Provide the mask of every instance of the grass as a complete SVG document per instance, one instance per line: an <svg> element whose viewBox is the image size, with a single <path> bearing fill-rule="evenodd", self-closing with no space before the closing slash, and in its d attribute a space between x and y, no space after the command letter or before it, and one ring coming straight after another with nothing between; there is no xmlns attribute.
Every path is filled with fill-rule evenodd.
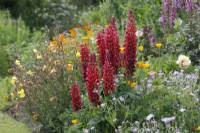
<svg viewBox="0 0 200 133"><path fill-rule="evenodd" d="M31 131L22 123L16 121L12 118L10 116L6 115L1 112L0 113L0 128L2 133L31 133Z"/></svg>

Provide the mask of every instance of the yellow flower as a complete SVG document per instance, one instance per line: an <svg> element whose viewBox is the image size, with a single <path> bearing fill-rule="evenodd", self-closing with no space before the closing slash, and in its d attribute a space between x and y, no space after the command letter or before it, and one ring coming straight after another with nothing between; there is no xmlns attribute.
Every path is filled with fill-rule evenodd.
<svg viewBox="0 0 200 133"><path fill-rule="evenodd" d="M53 68L50 72L50 74L52 74L57 72L56 69Z"/></svg>
<svg viewBox="0 0 200 133"><path fill-rule="evenodd" d="M98 104L97 107L97 109L100 109L101 108Z"/></svg>
<svg viewBox="0 0 200 133"><path fill-rule="evenodd" d="M52 102L56 99L56 96L54 96L50 98L49 101Z"/></svg>
<svg viewBox="0 0 200 133"><path fill-rule="evenodd" d="M82 39L82 41L86 43L87 42L89 38L87 36L83 36Z"/></svg>
<svg viewBox="0 0 200 133"><path fill-rule="evenodd" d="M69 71L73 70L73 65L71 64L67 64L66 67L67 70Z"/></svg>
<svg viewBox="0 0 200 133"><path fill-rule="evenodd" d="M125 49L124 47L120 47L120 52L123 53Z"/></svg>
<svg viewBox="0 0 200 133"><path fill-rule="evenodd" d="M157 43L156 46L157 48L161 48L162 47L162 43Z"/></svg>
<svg viewBox="0 0 200 133"><path fill-rule="evenodd" d="M19 66L21 65L20 61L19 60L15 60L15 64Z"/></svg>
<svg viewBox="0 0 200 133"><path fill-rule="evenodd" d="M139 45L138 50L142 52L144 48L142 47L144 46L140 46Z"/></svg>
<svg viewBox="0 0 200 133"><path fill-rule="evenodd" d="M129 79L127 83L131 88L133 88L138 84L135 82L131 82Z"/></svg>
<svg viewBox="0 0 200 133"><path fill-rule="evenodd" d="M19 88L23 88L23 84L21 82L19 85Z"/></svg>
<svg viewBox="0 0 200 133"><path fill-rule="evenodd" d="M34 112L33 119L36 120L38 119L39 115L39 114Z"/></svg>
<svg viewBox="0 0 200 133"><path fill-rule="evenodd" d="M200 131L200 126L199 126L194 130Z"/></svg>
<svg viewBox="0 0 200 133"><path fill-rule="evenodd" d="M34 77L34 72L33 72L30 70L26 72L27 74L28 75L32 77L33 75Z"/></svg>
<svg viewBox="0 0 200 133"><path fill-rule="evenodd" d="M73 119L75 120L71 120L71 123L75 125L76 124L78 123L78 119Z"/></svg>
<svg viewBox="0 0 200 133"><path fill-rule="evenodd" d="M145 64L144 62L143 67L146 69L150 67L150 64L146 63Z"/></svg>
<svg viewBox="0 0 200 133"><path fill-rule="evenodd" d="M37 59L40 60L42 59L42 55L37 55Z"/></svg>
<svg viewBox="0 0 200 133"><path fill-rule="evenodd" d="M10 97L14 97L15 96L14 93L9 94L12 96Z"/></svg>
<svg viewBox="0 0 200 133"><path fill-rule="evenodd" d="M56 65L60 65L62 63L58 60L55 60L54 63Z"/></svg>
<svg viewBox="0 0 200 133"><path fill-rule="evenodd" d="M12 77L11 81L9 82L13 85L17 82L17 78L16 77Z"/></svg>
<svg viewBox="0 0 200 133"><path fill-rule="evenodd" d="M79 58L81 56L79 51L78 53L77 51L76 56L76 58Z"/></svg>
<svg viewBox="0 0 200 133"><path fill-rule="evenodd" d="M137 62L137 64L138 68L142 68L143 66L143 62Z"/></svg>
<svg viewBox="0 0 200 133"><path fill-rule="evenodd" d="M105 25L106 30L110 25L108 24L109 25Z"/></svg>
<svg viewBox="0 0 200 133"><path fill-rule="evenodd" d="M10 75L13 71L11 67L9 70L8 68L8 72Z"/></svg>
<svg viewBox="0 0 200 133"><path fill-rule="evenodd" d="M37 49L33 49L33 53L37 54L38 52L38 50Z"/></svg>
<svg viewBox="0 0 200 133"><path fill-rule="evenodd" d="M25 96L24 89L21 89L18 93L20 97L20 98L24 98Z"/></svg>
<svg viewBox="0 0 200 133"><path fill-rule="evenodd" d="M138 84L136 82L132 82L130 85L131 88L133 88Z"/></svg>

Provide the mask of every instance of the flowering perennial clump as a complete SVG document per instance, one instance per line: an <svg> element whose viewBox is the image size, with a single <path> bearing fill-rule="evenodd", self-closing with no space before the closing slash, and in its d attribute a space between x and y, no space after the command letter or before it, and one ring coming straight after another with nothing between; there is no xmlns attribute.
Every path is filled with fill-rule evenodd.
<svg viewBox="0 0 200 133"><path fill-rule="evenodd" d="M133 22L134 20L133 16L133 12L131 9L129 12L129 21L126 27L126 33L124 42L125 44L125 54L127 63L126 66L126 74L130 76L133 75L134 70L135 72L136 56L136 52L137 48L136 41L136 34L135 36L136 31L136 27Z"/></svg>

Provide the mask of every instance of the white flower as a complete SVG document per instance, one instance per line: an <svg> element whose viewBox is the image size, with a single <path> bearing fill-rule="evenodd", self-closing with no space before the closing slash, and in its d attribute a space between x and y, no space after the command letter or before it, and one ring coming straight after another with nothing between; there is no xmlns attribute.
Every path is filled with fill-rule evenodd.
<svg viewBox="0 0 200 133"><path fill-rule="evenodd" d="M91 127L91 130L94 130L95 128L96 127Z"/></svg>
<svg viewBox="0 0 200 133"><path fill-rule="evenodd" d="M97 41L93 38L91 38L92 44L95 44L96 42Z"/></svg>
<svg viewBox="0 0 200 133"><path fill-rule="evenodd" d="M143 32L141 30L137 30L135 34L136 34L136 36L140 38L141 37L143 36Z"/></svg>
<svg viewBox="0 0 200 133"><path fill-rule="evenodd" d="M89 133L89 130L87 129L83 129L84 133Z"/></svg>
<svg viewBox="0 0 200 133"><path fill-rule="evenodd" d="M124 99L121 95L119 99L122 103L124 100Z"/></svg>
<svg viewBox="0 0 200 133"><path fill-rule="evenodd" d="M183 69L187 69L185 68L189 67L190 63L191 65L191 60L189 59L190 58L184 55L180 55L178 58L177 62L175 63L179 64L180 68Z"/></svg>
<svg viewBox="0 0 200 133"><path fill-rule="evenodd" d="M136 133L138 130L138 128L131 128L131 131L134 133Z"/></svg>
<svg viewBox="0 0 200 133"><path fill-rule="evenodd" d="M183 108L182 108L178 111L183 112L186 110Z"/></svg>
<svg viewBox="0 0 200 133"><path fill-rule="evenodd" d="M113 119L113 122L116 123L117 122L117 118Z"/></svg>
<svg viewBox="0 0 200 133"><path fill-rule="evenodd" d="M153 114L149 114L146 118L147 122L148 121L155 116Z"/></svg>
<svg viewBox="0 0 200 133"><path fill-rule="evenodd" d="M104 103L102 103L101 106L103 108L107 105Z"/></svg>
<svg viewBox="0 0 200 133"><path fill-rule="evenodd" d="M116 98L114 96L113 101L116 101Z"/></svg>
<svg viewBox="0 0 200 133"><path fill-rule="evenodd" d="M174 118L176 117L165 117L167 118L162 118L161 121L163 121L165 124L170 122L176 119Z"/></svg>

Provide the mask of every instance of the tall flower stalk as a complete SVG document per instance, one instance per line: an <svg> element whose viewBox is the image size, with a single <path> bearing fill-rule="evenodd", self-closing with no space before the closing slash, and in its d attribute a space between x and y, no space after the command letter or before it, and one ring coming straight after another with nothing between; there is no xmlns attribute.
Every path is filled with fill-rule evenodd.
<svg viewBox="0 0 200 133"><path fill-rule="evenodd" d="M129 21L126 27L126 31L124 43L125 43L125 49L126 63L127 61L126 66L126 74L130 77L132 76L135 70L136 58L136 52L137 48L136 41L136 27L133 22L134 22L133 13L133 12L131 9L129 12Z"/></svg>
<svg viewBox="0 0 200 133"><path fill-rule="evenodd" d="M104 29L103 29L99 31L97 35L97 45L99 57L99 60L101 64L99 65L103 66L104 65L105 57L105 48L104 35L105 31L104 33Z"/></svg>
<svg viewBox="0 0 200 133"><path fill-rule="evenodd" d="M83 79L86 80L87 74L86 75L87 66L89 59L90 52L89 51L88 44L84 43L86 44L81 44L80 49L81 47L81 53L80 51L81 57L82 67L82 71Z"/></svg>
<svg viewBox="0 0 200 133"><path fill-rule="evenodd" d="M96 61L96 57L95 54L91 54L90 57L89 62L87 68L87 76L86 80L87 90L89 98L89 99L91 102L92 103L96 106L100 104L99 100L100 98L98 92L98 86L100 81L100 77L99 72Z"/></svg>
<svg viewBox="0 0 200 133"><path fill-rule="evenodd" d="M105 50L108 50L110 55L111 60L112 58L111 63L114 70L114 73L117 74L119 65L119 61L118 61L120 56L119 55L120 51L119 36L116 28L112 25L110 25L106 30L104 38L105 40Z"/></svg>
<svg viewBox="0 0 200 133"><path fill-rule="evenodd" d="M104 63L103 70L103 74L104 88L104 92L105 94L109 94L113 92L115 90L114 83L114 76L113 72L114 70L111 64L109 54L107 50L106 54L105 65Z"/></svg>
<svg viewBox="0 0 200 133"><path fill-rule="evenodd" d="M75 85L70 86L70 93L72 101L71 99L71 101L74 111L76 112L80 110L82 106L81 99L81 97L79 87L76 81L74 84Z"/></svg>

